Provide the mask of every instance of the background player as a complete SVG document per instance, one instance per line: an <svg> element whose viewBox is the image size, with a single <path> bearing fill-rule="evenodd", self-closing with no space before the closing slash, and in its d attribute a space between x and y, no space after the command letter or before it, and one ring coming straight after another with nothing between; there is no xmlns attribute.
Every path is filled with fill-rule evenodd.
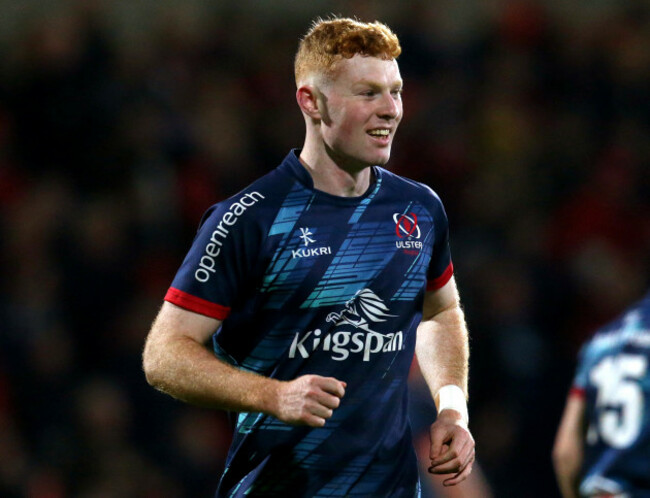
<svg viewBox="0 0 650 498"><path fill-rule="evenodd" d="M281 165L233 197L212 207L203 219L195 241L174 280L146 342L142 363L151 385L187 402L239 412L233 442L217 496L269 495L286 496L352 495L369 496L414 496L418 491L417 467L407 416L407 378L416 344L420 367L435 399L439 415L431 430L430 472L447 475L445 485L456 485L470 474L474 457L474 442L467 428L466 392L468 352L467 333L453 276L446 215L439 198L429 188L379 168L389 160L392 141L402 117L402 81L396 59L401 50L396 36L382 23L365 24L345 18L317 22L301 42L296 59L297 100L305 119L306 133L303 150L290 152ZM211 336L218 359L205 347Z"/></svg>
<svg viewBox="0 0 650 498"><path fill-rule="evenodd" d="M635 497L650 496L650 345L650 292L643 299L632 306L621 316L598 331L581 349L577 371L557 434L553 452L553 461L558 482L564 498L574 498L579 496L598 497Z"/></svg>

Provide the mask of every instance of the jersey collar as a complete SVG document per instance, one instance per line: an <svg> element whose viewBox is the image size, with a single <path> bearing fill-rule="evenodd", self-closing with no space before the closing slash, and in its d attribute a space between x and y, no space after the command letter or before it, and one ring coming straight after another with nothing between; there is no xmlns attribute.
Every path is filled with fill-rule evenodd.
<svg viewBox="0 0 650 498"><path fill-rule="evenodd" d="M377 193L382 181L382 168L372 165L374 181L369 187L363 195L355 197L345 197L337 196L318 190L314 188L313 180L309 172L302 164L299 159L301 148L293 148L287 155L281 164L280 168L288 172L299 180L305 187L319 195L346 204L356 204L368 197Z"/></svg>

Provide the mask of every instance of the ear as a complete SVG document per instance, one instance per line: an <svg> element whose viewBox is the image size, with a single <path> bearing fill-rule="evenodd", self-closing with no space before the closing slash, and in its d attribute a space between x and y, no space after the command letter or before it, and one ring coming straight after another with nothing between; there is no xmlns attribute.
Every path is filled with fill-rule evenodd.
<svg viewBox="0 0 650 498"><path fill-rule="evenodd" d="M322 117L319 107L317 89L310 85L302 85L297 89L296 98L301 111L312 119L320 120Z"/></svg>

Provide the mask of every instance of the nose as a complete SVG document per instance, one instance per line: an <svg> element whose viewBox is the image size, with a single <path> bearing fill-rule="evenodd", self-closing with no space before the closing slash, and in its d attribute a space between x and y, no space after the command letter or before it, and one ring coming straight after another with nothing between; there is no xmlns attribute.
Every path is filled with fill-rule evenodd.
<svg viewBox="0 0 650 498"><path fill-rule="evenodd" d="M381 118L389 120L393 120L398 119L401 115L402 107L401 96L398 94L396 95L390 92L386 92L382 97L381 106L378 113Z"/></svg>

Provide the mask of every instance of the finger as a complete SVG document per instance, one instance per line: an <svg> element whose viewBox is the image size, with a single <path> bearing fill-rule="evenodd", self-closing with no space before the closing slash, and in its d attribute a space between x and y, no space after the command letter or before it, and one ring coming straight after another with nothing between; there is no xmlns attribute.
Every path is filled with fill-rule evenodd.
<svg viewBox="0 0 650 498"><path fill-rule="evenodd" d="M444 464L436 466L429 467L428 471L432 474L438 475L447 474L452 474L455 476L460 474L464 472L467 467L472 465L475 460L475 453L473 449L467 458L460 459L460 458Z"/></svg>
<svg viewBox="0 0 650 498"><path fill-rule="evenodd" d="M464 469L460 472L454 476L450 478L443 481L443 486L447 487L456 485L468 478L472 471L473 467L474 459L472 459Z"/></svg>
<svg viewBox="0 0 650 498"><path fill-rule="evenodd" d="M431 466L436 466L447 462L455 458L459 457L461 461L465 461L467 459L474 449L474 442L468 432L455 430L457 431L447 433L448 435L441 446L441 449L436 456L431 457ZM434 437L432 434L432 452L433 454Z"/></svg>
<svg viewBox="0 0 650 498"><path fill-rule="evenodd" d="M326 378L322 378L322 382L320 385L321 389L341 399L345 394L346 383L343 382L331 377Z"/></svg>
<svg viewBox="0 0 650 498"><path fill-rule="evenodd" d="M436 430L432 429L431 432L431 440L430 453L429 458L433 461L446 451L445 442L449 440L449 433L443 430L437 429Z"/></svg>
<svg viewBox="0 0 650 498"><path fill-rule="evenodd" d="M312 427L319 428L324 426L326 422L326 419L313 414L308 414L304 419L304 424L300 424L302 425L306 425Z"/></svg>
<svg viewBox="0 0 650 498"><path fill-rule="evenodd" d="M315 399L318 403L331 410L335 409L339 407L341 402L341 398L335 396L324 392L322 392L316 396Z"/></svg>
<svg viewBox="0 0 650 498"><path fill-rule="evenodd" d="M467 456L468 452L462 453L466 445L461 443L457 441L454 441L450 444L444 445L443 450L437 457L431 460L431 466L435 467L437 466L446 464L456 459L460 462L462 457L463 461Z"/></svg>
<svg viewBox="0 0 650 498"><path fill-rule="evenodd" d="M474 452L474 447L468 439L462 445L455 442L450 446L448 450L436 459L432 460L429 470L430 473L437 474L453 473L460 472L470 461Z"/></svg>
<svg viewBox="0 0 650 498"><path fill-rule="evenodd" d="M319 403L315 403L309 407L309 412L313 415L326 420L330 418L333 414L333 410Z"/></svg>
<svg viewBox="0 0 650 498"><path fill-rule="evenodd" d="M315 413L310 409L308 407L304 407L300 414L297 414L295 418L290 422L293 425L300 426L321 427L325 425L326 421L325 417L321 416L317 413Z"/></svg>
<svg viewBox="0 0 650 498"><path fill-rule="evenodd" d="M449 462L428 467L428 472L436 475L445 474L455 474L460 471L460 466L456 460L453 460Z"/></svg>
<svg viewBox="0 0 650 498"><path fill-rule="evenodd" d="M462 470L466 467L469 462L455 458L448 462L441 464L433 465L428 468L429 473L438 475L439 474L456 474L463 471Z"/></svg>
<svg viewBox="0 0 650 498"><path fill-rule="evenodd" d="M475 460L475 450L473 447L468 453L466 457L461 465L458 472L462 472L468 465L472 464Z"/></svg>
<svg viewBox="0 0 650 498"><path fill-rule="evenodd" d="M448 445L443 445L441 449L436 457L431 459L430 468L435 468L446 465L451 461L457 457L457 452Z"/></svg>
<svg viewBox="0 0 650 498"><path fill-rule="evenodd" d="M475 460L476 454L476 452L474 444L470 444L469 446L470 446L467 456L463 465L463 468Z"/></svg>

